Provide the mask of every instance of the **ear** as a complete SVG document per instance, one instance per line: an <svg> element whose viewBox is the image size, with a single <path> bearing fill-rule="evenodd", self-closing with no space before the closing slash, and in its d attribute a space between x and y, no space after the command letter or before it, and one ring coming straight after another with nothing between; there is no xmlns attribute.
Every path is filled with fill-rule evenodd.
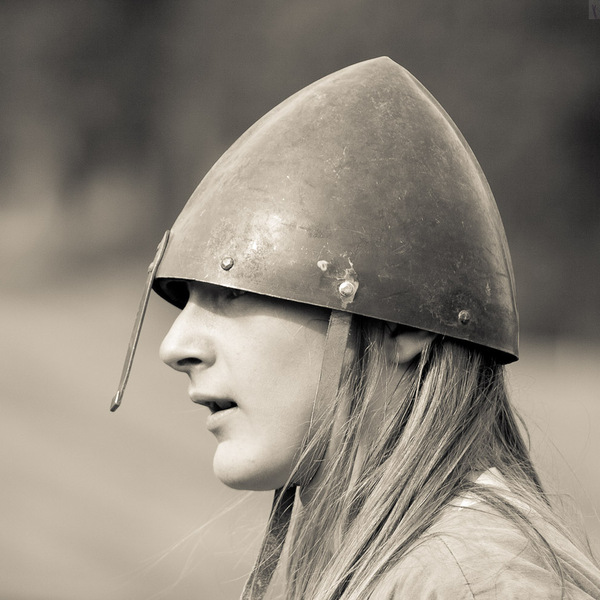
<svg viewBox="0 0 600 600"><path fill-rule="evenodd" d="M389 361L398 365L406 364L410 362L421 353L424 348L437 334L423 330L399 326L397 324L389 323L385 330L384 348Z"/></svg>

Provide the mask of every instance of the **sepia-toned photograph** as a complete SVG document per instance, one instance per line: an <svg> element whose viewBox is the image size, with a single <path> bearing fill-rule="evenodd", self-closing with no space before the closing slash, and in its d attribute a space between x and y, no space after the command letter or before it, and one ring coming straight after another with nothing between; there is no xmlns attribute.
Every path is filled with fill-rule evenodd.
<svg viewBox="0 0 600 600"><path fill-rule="evenodd" d="M600 600L600 27L599 2L440 2L147 0L0 0L0 325L1 329L0 600Z"/></svg>

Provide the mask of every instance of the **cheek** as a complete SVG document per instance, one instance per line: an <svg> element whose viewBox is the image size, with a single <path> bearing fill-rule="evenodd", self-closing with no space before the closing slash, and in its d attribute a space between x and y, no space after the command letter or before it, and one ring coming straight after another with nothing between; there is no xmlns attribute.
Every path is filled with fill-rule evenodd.
<svg viewBox="0 0 600 600"><path fill-rule="evenodd" d="M281 348L273 358L274 368L268 372L271 379L273 394L269 399L271 413L278 426L286 429L286 436L297 441L303 439L313 412L315 400L319 384L324 350L322 337L312 332L302 332L303 340L294 339L289 348Z"/></svg>
<svg viewBox="0 0 600 600"><path fill-rule="evenodd" d="M264 401L275 415L279 411L288 412L291 419L295 414L304 415L311 410L319 382L324 351L326 323L319 322L320 328L316 330L293 323L270 322L266 320L261 337L258 332L254 338L253 351L249 361L245 358L248 370L255 392L264 394Z"/></svg>
<svg viewBox="0 0 600 600"><path fill-rule="evenodd" d="M318 383L324 354L326 322L323 326L323 331L315 330L305 327L298 327L292 330L287 337L272 345L271 350L274 360L278 361L281 372L286 373L289 378L294 380L297 387L306 391Z"/></svg>
<svg viewBox="0 0 600 600"><path fill-rule="evenodd" d="M242 408L237 428L228 431L219 441L213 464L216 476L225 484L236 489L266 490L281 487L289 478L299 456L310 425L319 380L324 348L324 334L311 330L298 330L287 337L279 336L275 344L272 337L255 346L255 356L261 359L246 361L245 380L236 383L245 387L245 404Z"/></svg>

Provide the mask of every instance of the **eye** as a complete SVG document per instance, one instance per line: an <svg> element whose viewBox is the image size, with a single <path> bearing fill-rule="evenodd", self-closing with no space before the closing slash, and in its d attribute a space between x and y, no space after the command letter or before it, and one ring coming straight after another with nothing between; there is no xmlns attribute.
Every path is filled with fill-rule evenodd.
<svg viewBox="0 0 600 600"><path fill-rule="evenodd" d="M247 292L237 289L227 289L226 296L227 300L233 300L238 298L246 294Z"/></svg>

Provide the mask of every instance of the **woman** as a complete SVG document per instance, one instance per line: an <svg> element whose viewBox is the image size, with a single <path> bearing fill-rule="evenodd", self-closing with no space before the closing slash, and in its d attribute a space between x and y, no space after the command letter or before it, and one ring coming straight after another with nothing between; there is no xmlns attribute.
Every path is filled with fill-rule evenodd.
<svg viewBox="0 0 600 600"><path fill-rule="evenodd" d="M208 429L217 437L214 472L229 487L277 491L267 536L242 598L263 598L277 564L286 562L285 599L382 599L600 598L600 574L591 559L577 546L554 513L533 466L506 393L503 365L518 358L518 327L511 262L497 207L476 159L449 117L418 81L391 60L380 58L355 65L322 79L283 102L247 131L210 170L159 247L147 284L182 310L160 348L163 361L190 377L190 399L209 408ZM147 299L146 292L121 383L112 410L120 405Z"/></svg>

